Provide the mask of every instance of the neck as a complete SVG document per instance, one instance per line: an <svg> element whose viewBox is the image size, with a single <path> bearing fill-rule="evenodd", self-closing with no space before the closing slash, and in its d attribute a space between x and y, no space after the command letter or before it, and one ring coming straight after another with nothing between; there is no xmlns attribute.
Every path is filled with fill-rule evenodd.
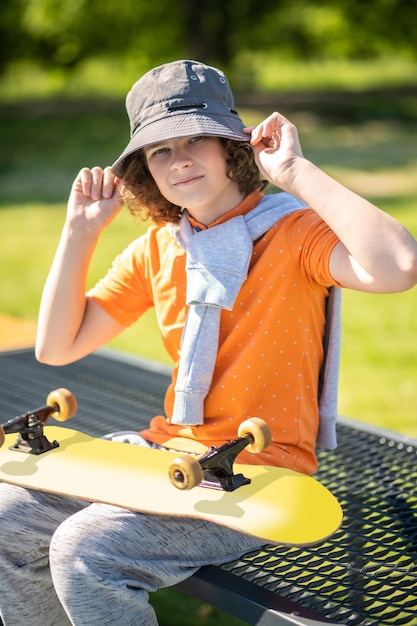
<svg viewBox="0 0 417 626"><path fill-rule="evenodd" d="M206 229L227 221L239 215L244 215L256 207L263 196L262 192L256 189L245 196L243 195L237 203L230 209L221 213L221 215L211 220L208 224L197 219L195 215L187 211L189 219L193 227L198 227L201 229Z"/></svg>
<svg viewBox="0 0 417 626"><path fill-rule="evenodd" d="M241 192L237 187L230 192L232 193L224 194L223 196L216 199L215 205L205 206L188 209L187 207L188 214L197 222L205 227L208 227L219 220L226 215L241 203L245 197L245 193Z"/></svg>

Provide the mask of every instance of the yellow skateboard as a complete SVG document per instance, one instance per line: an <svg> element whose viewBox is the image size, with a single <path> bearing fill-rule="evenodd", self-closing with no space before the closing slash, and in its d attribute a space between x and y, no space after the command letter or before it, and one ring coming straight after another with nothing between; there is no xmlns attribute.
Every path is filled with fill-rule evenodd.
<svg viewBox="0 0 417 626"><path fill-rule="evenodd" d="M45 424L50 417L64 422L76 413L77 403L71 393L62 388L50 393L44 406L9 420L0 427L0 481L38 490L114 505L140 512L205 519L262 539L267 543L294 545L311 545L326 539L338 529L342 520L342 510L334 496L315 479L288 469L234 463L236 456L244 447L256 453L269 445L270 434L265 422L255 418L242 423L236 439L218 448L211 448L198 457L95 438L71 429Z"/></svg>

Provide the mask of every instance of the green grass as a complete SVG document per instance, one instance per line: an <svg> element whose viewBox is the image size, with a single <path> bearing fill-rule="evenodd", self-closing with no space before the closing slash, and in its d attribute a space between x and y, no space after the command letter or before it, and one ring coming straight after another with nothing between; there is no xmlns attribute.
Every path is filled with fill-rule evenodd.
<svg viewBox="0 0 417 626"><path fill-rule="evenodd" d="M404 55L395 55L372 59L348 60L336 57L306 60L298 60L267 51L269 53L244 53L235 60L228 73L235 90L261 90L273 93L289 91L343 89L358 92L371 89L417 86L417 61ZM131 57L119 59L104 57L84 61L78 68L69 73L61 69L45 70L30 61L17 61L10 66L0 81L0 99L12 101L63 95L77 98L94 95L107 97L111 93L113 97L122 98L141 73L147 71L149 67L140 65L140 60Z"/></svg>
<svg viewBox="0 0 417 626"><path fill-rule="evenodd" d="M398 56L382 57L378 59L364 59L350 60L342 58L322 58L301 61L282 56L268 54L259 54L245 53L237 62L237 77L248 84L248 74L253 87L274 93L291 90L291 91L312 90L317 91L333 89L345 89L350 91L359 92L365 90L382 88L394 88L398 86L415 86L417 82L416 68L416 61ZM243 73L242 78L239 74L239 70Z"/></svg>
<svg viewBox="0 0 417 626"><path fill-rule="evenodd" d="M209 605L201 602L178 591L173 589L163 589L151 595L151 601L156 611L158 618L159 626L240 626L246 623L236 618L229 616Z"/></svg>

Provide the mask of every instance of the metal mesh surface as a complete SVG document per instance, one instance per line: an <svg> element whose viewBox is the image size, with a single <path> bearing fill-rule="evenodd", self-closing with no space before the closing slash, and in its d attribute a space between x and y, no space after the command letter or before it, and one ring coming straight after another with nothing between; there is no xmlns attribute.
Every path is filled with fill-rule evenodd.
<svg viewBox="0 0 417 626"><path fill-rule="evenodd" d="M344 510L344 520L341 528L331 539L319 546L304 549L273 547L255 555L249 555L240 561L224 566L230 571L320 614L336 623L351 625L417 625L417 494L416 445L389 437L355 429L350 426L338 424L338 448L334 453L320 452L320 468L315 476L331 490L339 500Z"/></svg>
<svg viewBox="0 0 417 626"><path fill-rule="evenodd" d="M385 434L362 430L342 421L338 426L338 449L333 452L319 452L320 467L316 477L332 491L341 503L345 515L342 527L331 539L317 547L305 548L270 547L259 553L249 555L222 568L275 593L338 624L371 626L402 625L417 625L417 513L416 468L417 446L416 442ZM70 366L55 368L37 364L31 351L0 354L0 423L42 404L51 389L62 386L67 387L76 395L80 411L71 425L96 437L113 430L137 429L146 424L152 416L162 412L163 397L169 378L166 372L140 367L136 363L112 358L99 353Z"/></svg>
<svg viewBox="0 0 417 626"><path fill-rule="evenodd" d="M66 387L74 394L78 402L78 412L74 422L66 424L71 428L76 428L94 436L101 436L109 431L131 429L139 429L147 424L152 417L163 412L163 399L170 376L162 370L133 366L129 359L107 358L106 352L91 355L73 364L61 367L54 367L43 365L37 362L32 351L26 351L0 353L0 423L11 417L22 414L43 404L49 392L54 388ZM65 423L58 424L65 427Z"/></svg>

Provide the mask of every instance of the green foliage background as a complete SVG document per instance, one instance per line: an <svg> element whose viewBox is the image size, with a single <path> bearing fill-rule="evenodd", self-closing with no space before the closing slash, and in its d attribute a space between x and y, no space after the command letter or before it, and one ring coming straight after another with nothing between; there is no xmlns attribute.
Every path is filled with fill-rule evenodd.
<svg viewBox="0 0 417 626"><path fill-rule="evenodd" d="M135 59L137 72L172 58L190 57L221 65L229 70L240 69L240 74L244 73L248 54L265 53L270 56L281 56L305 60L331 58L361 59L397 55L406 58L416 58L417 23L415 3L411 0L294 0L199 0L160 0L156 3L145 0L47 0L3 0L0 6L0 69L6 70L18 61L31 60L50 68L64 68L71 70L94 58Z"/></svg>

